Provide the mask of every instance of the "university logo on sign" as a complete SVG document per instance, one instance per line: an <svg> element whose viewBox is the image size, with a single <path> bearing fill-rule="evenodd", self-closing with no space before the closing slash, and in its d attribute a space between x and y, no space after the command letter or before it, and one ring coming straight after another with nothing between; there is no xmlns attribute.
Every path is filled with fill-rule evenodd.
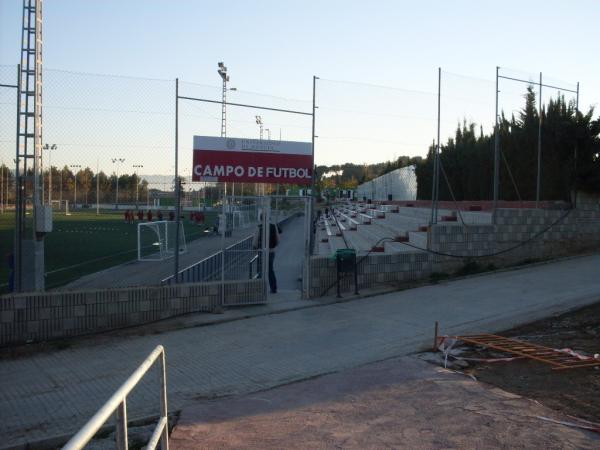
<svg viewBox="0 0 600 450"><path fill-rule="evenodd" d="M259 140L253 139L194 136L193 168L192 181L266 183L298 184L305 185L311 184L313 167L312 144L307 142Z"/></svg>

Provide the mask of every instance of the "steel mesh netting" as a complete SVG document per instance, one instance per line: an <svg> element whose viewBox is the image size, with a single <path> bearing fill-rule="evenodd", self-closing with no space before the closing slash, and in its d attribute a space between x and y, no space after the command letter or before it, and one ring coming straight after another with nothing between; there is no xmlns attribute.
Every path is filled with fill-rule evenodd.
<svg viewBox="0 0 600 450"><path fill-rule="evenodd" d="M319 79L317 85L317 136L316 147L317 161L321 164L334 165L349 161L356 163L394 161L403 156L424 156L434 134L436 115L436 94L434 90L430 91L399 87L382 86L373 84L325 79Z"/></svg>
<svg viewBox="0 0 600 450"><path fill-rule="evenodd" d="M13 86L17 84L17 67L13 65L0 65L0 86L0 107L0 294L8 288L9 268L8 260L12 250L13 238L15 226L14 215L15 192L14 181L14 160L16 153L16 111L17 90Z"/></svg>
<svg viewBox="0 0 600 450"><path fill-rule="evenodd" d="M2 189L0 189L0 204L3 209L10 205L14 205L14 191L13 184L16 132L16 107L17 91L14 87L17 83L17 71L16 66L0 65L0 175L0 181Z"/></svg>

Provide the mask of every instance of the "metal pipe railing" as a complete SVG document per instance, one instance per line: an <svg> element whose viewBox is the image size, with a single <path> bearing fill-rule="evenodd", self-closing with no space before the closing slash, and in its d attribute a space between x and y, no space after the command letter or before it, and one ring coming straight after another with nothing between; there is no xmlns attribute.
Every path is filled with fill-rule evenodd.
<svg viewBox="0 0 600 450"><path fill-rule="evenodd" d="M159 357L161 365L161 390L160 403L161 409L159 421L146 448L155 449L160 439L161 450L168 450L168 428L167 405L165 352L162 345L158 345L134 372L84 426L68 441L62 450L74 450L83 449L116 410L116 449L123 450L128 450L127 429L127 417L126 398L154 363Z"/></svg>

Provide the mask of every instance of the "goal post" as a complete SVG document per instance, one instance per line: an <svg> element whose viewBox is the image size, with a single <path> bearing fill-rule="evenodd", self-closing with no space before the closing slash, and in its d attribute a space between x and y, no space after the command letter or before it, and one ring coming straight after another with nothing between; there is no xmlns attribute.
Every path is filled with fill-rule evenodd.
<svg viewBox="0 0 600 450"><path fill-rule="evenodd" d="M173 256L177 250L181 253L185 253L187 249L183 224L180 222L179 245L176 245L176 223L173 221L157 221L153 222L144 222L138 223L137 242L138 261L159 261L167 259Z"/></svg>
<svg viewBox="0 0 600 450"><path fill-rule="evenodd" d="M65 214L66 215L70 215L69 208L69 201L67 200L51 200L51 207L53 211L64 212Z"/></svg>

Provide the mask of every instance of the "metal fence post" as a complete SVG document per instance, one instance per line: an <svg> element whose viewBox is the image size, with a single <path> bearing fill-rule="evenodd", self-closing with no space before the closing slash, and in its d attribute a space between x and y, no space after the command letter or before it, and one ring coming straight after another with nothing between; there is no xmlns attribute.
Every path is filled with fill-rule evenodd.
<svg viewBox="0 0 600 450"><path fill-rule="evenodd" d="M128 450L127 422L126 401L124 397L116 412L116 433L115 438L116 448L119 450Z"/></svg>
<svg viewBox="0 0 600 450"><path fill-rule="evenodd" d="M577 135L575 135L574 160L574 168L573 191L574 191L573 196L572 207L576 209L577 201L578 174L577 160L578 158L578 150ZM579 82L577 82L576 94L575 117L575 123L577 124L579 109Z"/></svg>
<svg viewBox="0 0 600 450"><path fill-rule="evenodd" d="M23 288L22 284L23 274L23 264L22 245L24 229L24 208L23 195L20 168L20 114L22 98L21 93L22 80L21 79L21 65L17 64L17 100L16 123L16 144L15 167L15 219L14 252L14 292L22 292Z"/></svg>
<svg viewBox="0 0 600 450"><path fill-rule="evenodd" d="M221 236L221 307L225 306L225 264L226 262L225 257L226 249L225 242L226 226L227 228L226 219L226 210L225 206L226 200L225 191L223 195L222 206L222 213L221 218L219 221L219 225L222 229Z"/></svg>
<svg viewBox="0 0 600 450"><path fill-rule="evenodd" d="M441 68L438 68L438 93L437 116L437 142L435 147L434 172L433 188L434 192L432 192L432 206L431 223L436 225L438 216L439 183L440 149L440 131L441 109Z"/></svg>
<svg viewBox="0 0 600 450"><path fill-rule="evenodd" d="M540 195L541 185L541 157L542 145L541 141L542 135L542 72L540 72L539 83L539 107L538 144L537 167L537 174L536 197L536 202L535 207L539 208Z"/></svg>
<svg viewBox="0 0 600 450"><path fill-rule="evenodd" d="M497 65L496 70L496 78L495 111L494 146L494 158L493 191L493 208L492 223L496 224L496 213L499 196L499 137L498 122L499 84L499 68Z"/></svg>
<svg viewBox="0 0 600 450"><path fill-rule="evenodd" d="M179 81L176 77L175 89L176 93L175 112L175 186L176 194L175 217L175 239L174 272L174 281L176 285L178 283L179 263L179 249L180 229L179 231L180 223L180 182L178 174L178 114L179 92Z"/></svg>

